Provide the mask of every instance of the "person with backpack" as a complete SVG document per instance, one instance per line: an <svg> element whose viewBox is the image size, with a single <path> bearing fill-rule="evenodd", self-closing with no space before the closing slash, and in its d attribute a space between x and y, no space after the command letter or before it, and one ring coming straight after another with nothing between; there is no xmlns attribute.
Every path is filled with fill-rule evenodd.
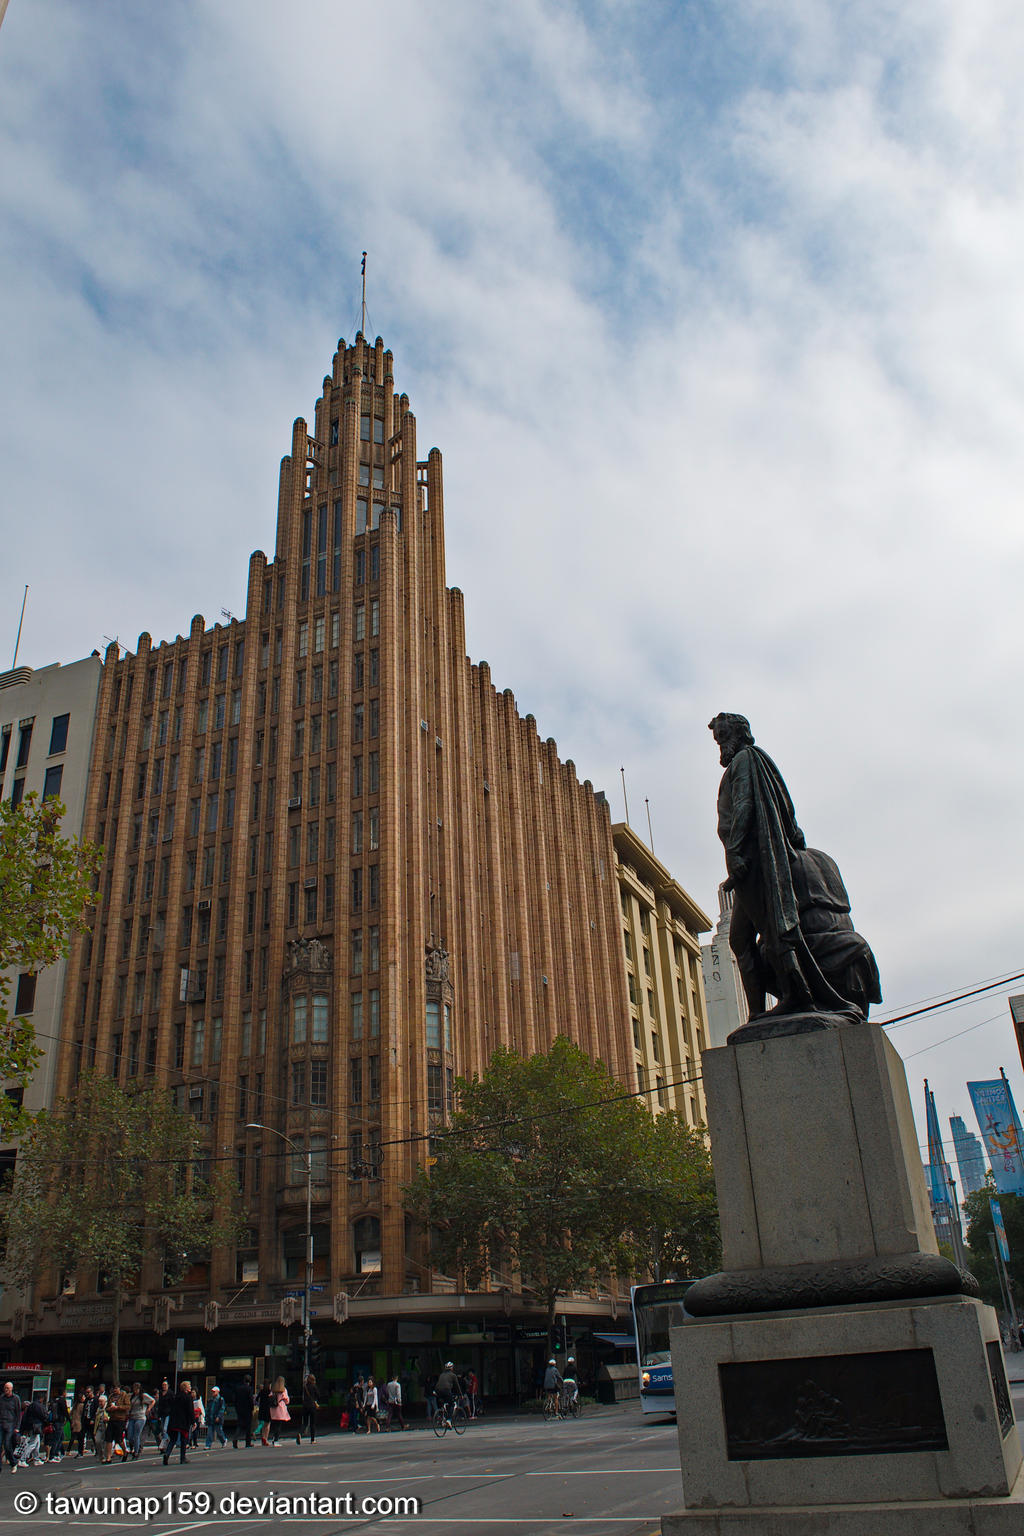
<svg viewBox="0 0 1024 1536"><path fill-rule="evenodd" d="M268 1433L275 1396L269 1382L265 1380L258 1395L257 1421L257 1432L260 1436L261 1444L266 1447L269 1443Z"/></svg>
<svg viewBox="0 0 1024 1536"><path fill-rule="evenodd" d="M211 1451L215 1437L221 1445L226 1446L227 1440L224 1425L226 1406L224 1399L217 1386L212 1386L205 1416L206 1430L206 1450Z"/></svg>

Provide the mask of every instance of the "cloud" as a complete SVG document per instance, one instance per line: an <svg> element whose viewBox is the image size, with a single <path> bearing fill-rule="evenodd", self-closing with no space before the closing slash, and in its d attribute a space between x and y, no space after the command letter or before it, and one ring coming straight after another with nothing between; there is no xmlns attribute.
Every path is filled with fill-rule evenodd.
<svg viewBox="0 0 1024 1536"><path fill-rule="evenodd" d="M0 597L9 613L32 582L23 656L39 664L148 629L158 641L243 604L248 552L273 546L277 466L296 414L309 415L336 340L359 322L359 253L368 249L370 325L384 334L418 417L420 445L445 451L448 580L465 589L469 648L614 803L625 764L633 821L643 829L647 797L659 855L708 910L722 871L713 811L718 769L705 721L719 708L743 709L789 779L808 832L839 859L894 1004L1018 967L1019 713L1024 327L1017 269L1024 209L1019 170L1024 124L1014 66L1024 20L997 1L822 8L795 0L729 0L720 6L514 3L496 10L395 1L359 11L313 0L289 10L257 0L241 11L205 0L161 11L111 4L99 18L63 0L10 10L0 43L0 325L6 341L0 431L8 557ZM988 1034L915 1060L949 1101Z"/></svg>

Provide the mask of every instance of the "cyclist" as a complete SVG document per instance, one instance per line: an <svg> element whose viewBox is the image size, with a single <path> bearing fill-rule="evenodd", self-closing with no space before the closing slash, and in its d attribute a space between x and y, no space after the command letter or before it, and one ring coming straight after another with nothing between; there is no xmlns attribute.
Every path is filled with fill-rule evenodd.
<svg viewBox="0 0 1024 1536"><path fill-rule="evenodd" d="M552 1357L548 1361L543 1381L543 1387L546 1403L546 1411L557 1413L559 1409L559 1396L563 1383L563 1379L557 1368L556 1360Z"/></svg>
<svg viewBox="0 0 1024 1536"><path fill-rule="evenodd" d="M571 1355L566 1359L566 1368L563 1379L562 1388L562 1398L563 1406L567 1409L578 1400L579 1392L575 1357Z"/></svg>
<svg viewBox="0 0 1024 1536"><path fill-rule="evenodd" d="M451 1416L451 1411L456 1402L461 1401L461 1393L453 1362L447 1361L438 1378L435 1390L439 1407L450 1422Z"/></svg>

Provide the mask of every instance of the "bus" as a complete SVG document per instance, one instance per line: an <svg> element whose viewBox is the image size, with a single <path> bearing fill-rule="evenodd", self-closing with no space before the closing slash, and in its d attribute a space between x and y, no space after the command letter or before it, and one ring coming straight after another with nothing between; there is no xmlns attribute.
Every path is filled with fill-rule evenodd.
<svg viewBox="0 0 1024 1536"><path fill-rule="evenodd" d="M631 1301L634 1323L641 1406L644 1413L675 1414L676 1408L672 1368L669 1331L682 1324L687 1316L684 1304L685 1292L693 1282L686 1279L632 1286Z"/></svg>

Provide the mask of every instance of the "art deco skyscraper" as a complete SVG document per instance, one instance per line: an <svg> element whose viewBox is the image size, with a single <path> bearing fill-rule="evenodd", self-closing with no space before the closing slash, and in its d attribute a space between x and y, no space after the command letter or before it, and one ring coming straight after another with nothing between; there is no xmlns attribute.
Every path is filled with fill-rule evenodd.
<svg viewBox="0 0 1024 1536"><path fill-rule="evenodd" d="M281 467L276 550L251 556L245 619L209 629L196 617L187 636L157 646L143 633L134 656L107 651L84 832L108 848L96 933L71 955L59 1087L94 1065L123 1080L165 1084L201 1123L209 1158L234 1160L252 1214L250 1239L236 1253L199 1257L185 1288L226 1302L244 1277L259 1274L254 1295L269 1300L303 1273L307 1151L313 1160L314 1275L319 1283L369 1296L431 1289L430 1257L403 1215L401 1189L451 1111L454 1076L481 1072L499 1044L532 1053L564 1033L637 1087L609 809L517 708L511 690L495 691L487 664L467 659L462 593L446 586L441 453L420 454L409 398L395 391L390 352L361 338L339 346L309 428L299 419ZM274 1127L303 1152L292 1158L276 1139L244 1129L250 1121ZM157 1258L142 1285L160 1288Z"/></svg>

